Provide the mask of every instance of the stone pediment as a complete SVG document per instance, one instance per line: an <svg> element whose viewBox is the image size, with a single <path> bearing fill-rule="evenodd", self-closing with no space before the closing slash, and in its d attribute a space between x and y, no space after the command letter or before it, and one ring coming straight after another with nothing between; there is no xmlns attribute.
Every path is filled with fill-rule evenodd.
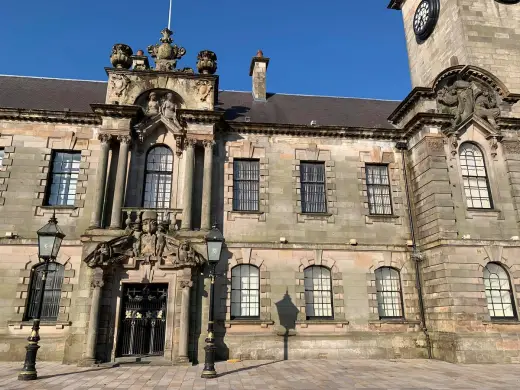
<svg viewBox="0 0 520 390"><path fill-rule="evenodd" d="M152 117L147 117L141 122L134 126L134 129L137 135L140 142L144 142L145 139L151 134L158 129L166 129L167 132L170 132L176 136L183 135L185 131L176 116L168 118L160 114L158 114Z"/></svg>
<svg viewBox="0 0 520 390"><path fill-rule="evenodd" d="M84 260L89 267L103 267L121 265L134 265L138 262L151 263L156 263L160 268L177 269L202 266L205 262L205 258L189 240L180 240L168 234L168 223L157 223L157 213L153 211L144 211L142 218L142 222L133 224L127 234L109 241L100 243Z"/></svg>

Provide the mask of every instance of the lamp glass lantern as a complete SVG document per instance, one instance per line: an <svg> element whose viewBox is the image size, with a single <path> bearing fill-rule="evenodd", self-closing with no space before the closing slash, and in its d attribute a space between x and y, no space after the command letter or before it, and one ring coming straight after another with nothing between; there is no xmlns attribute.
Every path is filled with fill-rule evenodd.
<svg viewBox="0 0 520 390"><path fill-rule="evenodd" d="M51 260L55 260L58 254L63 239L65 235L58 225L54 214L47 224L37 231L38 239L38 250L40 259L46 261Z"/></svg>
<svg viewBox="0 0 520 390"><path fill-rule="evenodd" d="M213 226L206 236L206 240L208 253L208 262L211 264L215 264L219 262L221 254L223 244L224 240L224 237L220 231L216 226Z"/></svg>

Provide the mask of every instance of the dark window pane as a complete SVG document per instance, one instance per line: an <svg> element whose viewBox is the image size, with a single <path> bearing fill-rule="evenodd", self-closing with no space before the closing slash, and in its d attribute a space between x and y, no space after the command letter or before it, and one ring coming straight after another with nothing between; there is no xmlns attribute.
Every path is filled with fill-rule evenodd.
<svg viewBox="0 0 520 390"><path fill-rule="evenodd" d="M232 270L231 295L231 318L235 318L254 317L258 318L260 314L260 283L259 270L257 267L249 265L237 265Z"/></svg>
<svg viewBox="0 0 520 390"><path fill-rule="evenodd" d="M171 150L164 146L157 146L149 151L146 161L145 187L143 203L143 206L147 208L170 208L172 182L173 162L173 154Z"/></svg>
<svg viewBox="0 0 520 390"><path fill-rule="evenodd" d="M325 167L323 162L314 163L316 162L301 162L300 165L301 200L301 208L303 213L323 213L327 212L326 205Z"/></svg>
<svg viewBox="0 0 520 390"><path fill-rule="evenodd" d="M398 271L389 267L380 267L375 272L378 309L380 318L398 318L403 317L403 313L401 289L400 277Z"/></svg>
<svg viewBox="0 0 520 390"><path fill-rule="evenodd" d="M488 179L483 155L482 151L476 145L469 143L464 143L460 148L459 155L462 174L464 191L468 208L479 208L488 209L492 208L492 204L490 195Z"/></svg>
<svg viewBox="0 0 520 390"><path fill-rule="evenodd" d="M388 167L385 165L367 165L365 166L366 174L367 190L369 210L370 214L381 215L392 215L392 210L391 199L390 184L388 172Z"/></svg>
<svg viewBox="0 0 520 390"><path fill-rule="evenodd" d="M48 267L48 275L44 290L43 303L41 317L41 321L56 321L59 313L59 305L61 297L61 290L63 281L64 269L63 265L56 263L50 263ZM42 290L42 278L45 265L40 265L33 270L28 305L26 312L26 320L30 320L35 318L37 314L40 297Z"/></svg>
<svg viewBox="0 0 520 390"><path fill-rule="evenodd" d="M496 263L488 263L483 272L485 289L490 317L495 319L504 318L516 318L516 311L513 303L514 299L508 274L502 266Z"/></svg>
<svg viewBox="0 0 520 390"><path fill-rule="evenodd" d="M260 177L259 172L259 160L234 160L233 165L233 210L238 211L259 211L259 181Z"/></svg>
<svg viewBox="0 0 520 390"><path fill-rule="evenodd" d="M50 184L46 204L52 206L74 206L75 202L77 182L80 166L81 156L80 152L70 151L72 152L54 152L52 160L50 178Z"/></svg>
<svg viewBox="0 0 520 390"><path fill-rule="evenodd" d="M304 269L304 285L305 291L306 313L307 319L318 318L333 318L332 299L332 290L330 269L320 266L312 266Z"/></svg>
<svg viewBox="0 0 520 390"><path fill-rule="evenodd" d="M2 164L4 157L4 149L0 149L0 166L2 166Z"/></svg>

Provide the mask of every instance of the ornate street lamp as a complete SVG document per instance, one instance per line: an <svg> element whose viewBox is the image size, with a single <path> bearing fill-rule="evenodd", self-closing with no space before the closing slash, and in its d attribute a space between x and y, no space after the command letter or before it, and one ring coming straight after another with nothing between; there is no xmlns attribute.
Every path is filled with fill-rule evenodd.
<svg viewBox="0 0 520 390"><path fill-rule="evenodd" d="M55 261L57 257L62 241L65 235L58 226L56 217L54 212L48 223L37 232L38 238L38 251L39 261L44 263L44 268L42 276L42 283L39 296L36 316L33 320L33 325L31 334L28 338L28 344L26 347L26 355L24 365L22 371L18 374L18 379L24 381L37 379L36 362L37 351L41 347L37 344L40 339L39 333L45 286L47 278L49 263Z"/></svg>
<svg viewBox="0 0 520 390"><path fill-rule="evenodd" d="M209 313L208 324L208 334L205 340L206 344L205 348L205 362L201 377L204 378L213 378L218 377L215 368L215 354L216 350L214 336L214 322L213 318L214 306L214 292L215 268L220 259L224 237L215 224L205 237L208 253L208 260L210 267L210 271L209 275L211 280Z"/></svg>

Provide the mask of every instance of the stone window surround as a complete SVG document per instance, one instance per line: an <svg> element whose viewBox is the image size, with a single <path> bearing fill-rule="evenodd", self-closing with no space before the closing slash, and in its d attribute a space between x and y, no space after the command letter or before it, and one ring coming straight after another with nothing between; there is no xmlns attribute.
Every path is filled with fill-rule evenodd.
<svg viewBox="0 0 520 390"><path fill-rule="evenodd" d="M265 147L259 146L248 140L229 142L226 145L227 161L224 165L224 209L227 221L233 221L238 218L253 219L262 222L266 222L266 215L269 211L268 180L269 171L268 168L268 158L265 157ZM259 210L250 212L248 211L233 211L233 163L234 159L259 159L259 172L260 176L259 183Z"/></svg>
<svg viewBox="0 0 520 390"><path fill-rule="evenodd" d="M0 166L0 206L4 205L5 202L4 193L8 188L8 183L10 175L10 167L12 166L13 156L16 147L12 146L13 136L11 135L0 135L0 148L4 150L4 156L2 162Z"/></svg>
<svg viewBox="0 0 520 390"><path fill-rule="evenodd" d="M254 325L263 328L267 328L275 323L271 318L271 307L270 272L267 271L263 259L253 254L251 248L242 248L239 252L235 252L229 261L227 271L227 281L226 285L227 291L227 297L225 301L225 308L226 314L225 327L229 328L235 325ZM257 267L260 271L260 319L243 319L231 320L231 291L232 269L237 265L249 264Z"/></svg>
<svg viewBox="0 0 520 390"><path fill-rule="evenodd" d="M402 252L402 256L392 256L392 253L384 253L383 259L374 259L367 274L367 288L369 308L369 323L374 325L388 323L394 324L398 323L403 324L414 324L418 322L419 311L415 313L409 310L411 306L406 306L406 302L411 300L416 301L418 306L418 297L413 293L407 293L403 281L403 275L410 275L414 281L415 275L415 270L408 270L407 257L408 259L410 254ZM392 319L380 318L378 307L377 292L375 270L383 267L389 267L398 271L401 285L401 302L403 309L403 316L400 318ZM410 258L408 262L413 261ZM415 315L417 318L413 318Z"/></svg>
<svg viewBox="0 0 520 390"><path fill-rule="evenodd" d="M74 217L79 217L80 209L84 207L86 197L90 164L87 160L91 155L91 151L88 150L89 144L89 139L78 139L73 132L70 135L63 138L56 138L50 137L48 140L48 148L44 149L44 155L40 165L40 172L37 176L40 182L35 197L33 204L35 208L35 215L39 216L43 216L53 210L58 214L62 214ZM49 206L45 205L47 193L47 188L50 182L52 156L54 151L79 151L81 154L80 166L77 183L75 203L74 206Z"/></svg>
<svg viewBox="0 0 520 390"><path fill-rule="evenodd" d="M24 314L28 304L29 292L34 270L40 264L37 253L29 256L29 261L25 264L25 268L19 270L19 282L17 287L16 296L13 303L15 313L8 323L9 327L13 327L16 329L21 329L25 326L32 326L33 321L24 321ZM60 252L56 262L64 266L64 276L61 291L61 297L58 318L56 321L41 322L40 326L54 326L58 329L62 329L66 326L71 326L69 319L72 293L74 289L74 284L70 281L75 277L75 272L70 261L70 257Z"/></svg>
<svg viewBox="0 0 520 390"><path fill-rule="evenodd" d="M305 257L300 260L300 264L298 270L295 275L296 283L296 294L295 305L298 311L296 325L302 328L306 328L310 325L327 325L334 324L339 328L349 324L349 321L345 319L344 289L342 284L343 280L343 276L336 265L334 260L327 259L322 257L323 250L316 250L315 256L311 257ZM306 315L305 289L304 278L304 269L313 265L325 267L331 271L333 310L333 319L321 320L319 319L307 320Z"/></svg>
<svg viewBox="0 0 520 390"><path fill-rule="evenodd" d="M330 150L322 149L318 149L317 144L310 144L308 149L295 148L295 158L292 163L293 192L294 204L296 211L296 223L302 223L314 220L323 221L324 219L328 223L335 223L335 215L339 214L336 205L337 200L334 168L336 162L332 160ZM323 162L325 166L325 171L326 179L325 183L326 203L327 211L324 213L303 213L301 207L301 185L300 166L301 162Z"/></svg>
<svg viewBox="0 0 520 390"><path fill-rule="evenodd" d="M365 224L371 224L379 222L386 223L391 223L397 225L402 225L405 211L401 188L404 188L403 178L401 177L402 171L399 163L395 162L395 153L392 149L384 150L380 147L374 147L373 151L363 151L359 152L360 160L358 164L358 178L360 181L360 193L363 203L362 213L365 217ZM368 191L365 165L387 165L388 171L390 186L390 198L393 215L380 215L370 214L369 207Z"/></svg>

